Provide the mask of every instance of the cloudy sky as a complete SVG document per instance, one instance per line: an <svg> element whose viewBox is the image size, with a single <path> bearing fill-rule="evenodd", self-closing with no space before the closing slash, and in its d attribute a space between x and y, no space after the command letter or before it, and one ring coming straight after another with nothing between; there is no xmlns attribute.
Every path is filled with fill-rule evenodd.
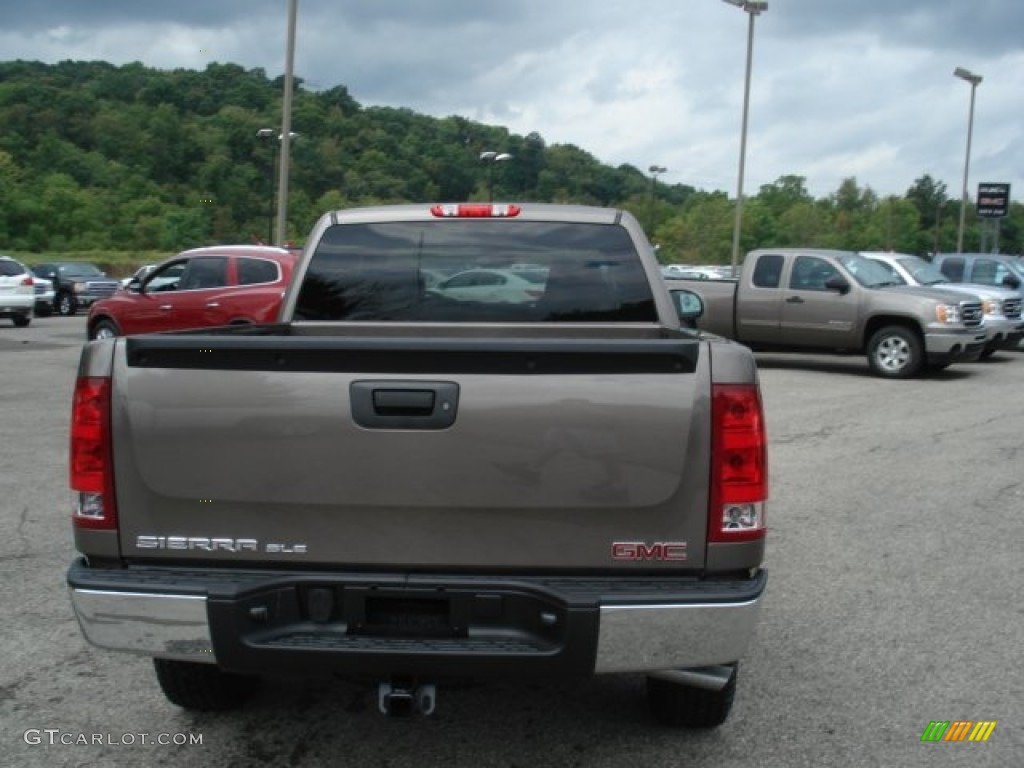
<svg viewBox="0 0 1024 768"><path fill-rule="evenodd" d="M712 0L299 0L296 72L311 89L344 85L361 104L405 107L434 116L459 115L524 134L536 130L549 143L574 143L607 164L668 167L661 180L735 194L748 18L739 8ZM826 197L848 176L882 194L901 194L924 173L946 183L951 197L960 197L971 87L951 73L960 66L985 77L977 92L969 187L973 196L978 182L1010 182L1015 200L1024 198L1024 7L1022 0L769 0L769 11L757 17L745 188L749 193L785 174L803 175L812 194ZM4 59L140 61L159 68L202 68L212 60L263 68L273 77L284 71L287 0L0 0L0 54Z"/></svg>

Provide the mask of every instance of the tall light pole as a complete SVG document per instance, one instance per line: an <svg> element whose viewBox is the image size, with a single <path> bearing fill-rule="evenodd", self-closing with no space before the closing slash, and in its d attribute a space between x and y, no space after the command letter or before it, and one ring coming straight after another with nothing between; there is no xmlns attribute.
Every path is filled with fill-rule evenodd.
<svg viewBox="0 0 1024 768"><path fill-rule="evenodd" d="M506 153L500 153L493 151L484 151L479 154L479 159L488 164L488 202L493 202L493 170L495 165L499 162L507 161L512 159L513 155Z"/></svg>
<svg viewBox="0 0 1024 768"><path fill-rule="evenodd" d="M742 217L744 175L749 106L749 99L751 78L755 17L768 9L768 3L764 0L725 0L723 1L740 8L749 15L746 57L746 63L739 158L736 208L731 259L731 266L733 278L737 275Z"/></svg>
<svg viewBox="0 0 1024 768"><path fill-rule="evenodd" d="M651 174L651 186L648 205L647 225L648 235L649 239L653 235L654 219L654 204L656 196L656 184L657 176L666 172L668 168L658 165L650 165L648 169Z"/></svg>
<svg viewBox="0 0 1024 768"><path fill-rule="evenodd" d="M957 253L963 252L963 245L966 211L968 196L968 181L974 114L976 88L983 80L982 76L973 73L961 67L957 67L954 71L954 76L964 80L971 85L971 91L967 138L964 166L960 215L957 245Z"/></svg>
<svg viewBox="0 0 1024 768"><path fill-rule="evenodd" d="M285 76L282 108L281 149L281 159L279 172L277 224L277 245L282 245L287 233L288 186L290 161L291 119L296 28L297 0L289 0L289 6Z"/></svg>
<svg viewBox="0 0 1024 768"><path fill-rule="evenodd" d="M268 236L266 242L269 245L274 243L273 235L274 213L274 174L277 167L277 155L280 144L283 140L283 135L271 128L261 128L256 132L256 136L261 139L271 140L276 137L276 143L271 143L270 158L268 169ZM299 135L294 132L289 132L289 138L294 139Z"/></svg>

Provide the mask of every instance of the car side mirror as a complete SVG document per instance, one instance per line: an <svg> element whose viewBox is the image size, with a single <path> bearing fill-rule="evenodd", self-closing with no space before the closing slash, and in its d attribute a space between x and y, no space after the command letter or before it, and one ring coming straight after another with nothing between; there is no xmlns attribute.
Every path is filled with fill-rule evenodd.
<svg viewBox="0 0 1024 768"><path fill-rule="evenodd" d="M689 328L696 328L696 322L704 313L704 304L702 298L697 294L691 291L683 289L677 289L670 292L680 321L683 326Z"/></svg>
<svg viewBox="0 0 1024 768"><path fill-rule="evenodd" d="M833 275L825 280L824 286L827 290L837 292L841 295L844 295L850 291L850 284L846 279L839 275Z"/></svg>
<svg viewBox="0 0 1024 768"><path fill-rule="evenodd" d="M1003 284L1012 289L1017 290L1021 285L1021 280L1014 275L1008 273L1003 279Z"/></svg>

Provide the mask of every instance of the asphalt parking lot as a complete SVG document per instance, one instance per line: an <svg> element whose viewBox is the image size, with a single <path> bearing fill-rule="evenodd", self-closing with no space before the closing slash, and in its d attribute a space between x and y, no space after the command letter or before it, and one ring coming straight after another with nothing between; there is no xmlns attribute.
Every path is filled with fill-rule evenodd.
<svg viewBox="0 0 1024 768"><path fill-rule="evenodd" d="M372 691L345 682L271 683L244 712L210 715L185 714L162 698L148 660L94 650L80 637L63 584L72 553L66 468L67 419L85 318L39 318L26 330L0 323L0 414L4 446L0 454L0 609L0 764L24 766L90 765L317 766L712 766L786 768L833 766L1024 766L1024 598L1024 352L1000 353L987 363L955 366L936 376L905 382L872 378L862 357L760 356L769 433L772 486L767 564L770 576L766 605L751 652L741 665L737 701L729 722L714 732L673 731L657 726L645 715L642 678L627 675L559 689L496 684L439 691L438 714L430 719L389 720L377 715ZM987 743L921 743L922 732L933 720L997 721ZM197 736L202 744L174 744ZM151 744L162 734L170 744Z"/></svg>

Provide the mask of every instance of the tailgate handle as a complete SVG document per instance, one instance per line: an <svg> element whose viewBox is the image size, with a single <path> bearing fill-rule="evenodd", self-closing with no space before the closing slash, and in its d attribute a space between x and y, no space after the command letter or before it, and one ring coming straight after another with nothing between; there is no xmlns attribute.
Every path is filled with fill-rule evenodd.
<svg viewBox="0 0 1024 768"><path fill-rule="evenodd" d="M386 380L382 381L355 381L350 383L350 401L353 421L360 426L369 429L403 429L436 430L449 428L455 421L458 406L459 386L455 382Z"/></svg>
<svg viewBox="0 0 1024 768"><path fill-rule="evenodd" d="M436 397L435 391L429 390L374 389L373 394L374 412L381 416L392 415L428 416L433 413Z"/></svg>

